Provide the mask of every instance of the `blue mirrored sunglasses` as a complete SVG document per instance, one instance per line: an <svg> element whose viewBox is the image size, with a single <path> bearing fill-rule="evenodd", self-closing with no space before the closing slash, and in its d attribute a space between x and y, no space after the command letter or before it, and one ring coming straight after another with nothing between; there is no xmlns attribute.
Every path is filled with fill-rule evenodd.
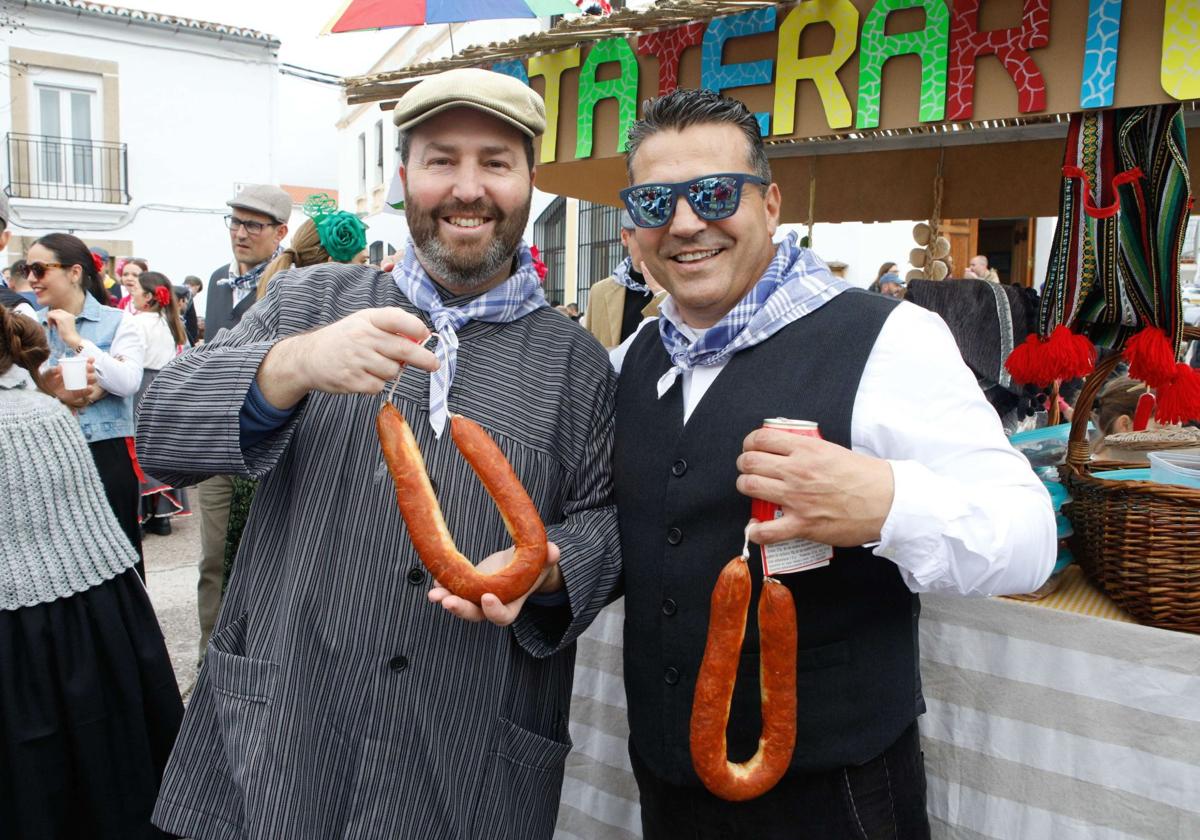
<svg viewBox="0 0 1200 840"><path fill-rule="evenodd" d="M685 198L698 217L706 221L718 221L732 216L738 209L743 185L747 182L767 187L770 181L748 173L720 173L700 177L690 181L674 183L650 183L637 185L621 190L620 196L636 225L643 228L656 228L667 224L673 216L679 196Z"/></svg>

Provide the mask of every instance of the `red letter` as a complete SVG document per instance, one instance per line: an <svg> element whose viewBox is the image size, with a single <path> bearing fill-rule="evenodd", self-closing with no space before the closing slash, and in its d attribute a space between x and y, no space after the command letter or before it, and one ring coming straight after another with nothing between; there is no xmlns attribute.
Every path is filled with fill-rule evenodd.
<svg viewBox="0 0 1200 840"><path fill-rule="evenodd" d="M641 55L658 57L659 63L659 96L669 93L678 87L679 64L682 53L687 47L701 44L707 24L702 21L639 36L636 52Z"/></svg>
<svg viewBox="0 0 1200 840"><path fill-rule="evenodd" d="M951 52L948 85L947 120L969 120L973 113L973 93L975 78L975 62L979 57L994 54L1000 59L1018 90L1019 111L1024 114L1045 109L1045 81L1037 66L1026 51L1049 45L1049 0L1024 0L1022 26L1003 30L978 32L979 0L956 0L951 29Z"/></svg>

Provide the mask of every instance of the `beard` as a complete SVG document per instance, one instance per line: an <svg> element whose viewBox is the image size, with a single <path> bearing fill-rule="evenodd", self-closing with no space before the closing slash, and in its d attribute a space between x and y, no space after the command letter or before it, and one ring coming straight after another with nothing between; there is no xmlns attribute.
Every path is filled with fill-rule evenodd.
<svg viewBox="0 0 1200 840"><path fill-rule="evenodd" d="M483 199L466 204L450 199L430 209L405 194L406 218L413 241L425 269L434 279L455 291L471 292L486 286L505 265L511 262L521 240L530 212L532 196L512 214L505 213L493 202ZM455 215L489 217L495 225L494 233L490 238L475 245L449 244L440 237L440 219Z"/></svg>

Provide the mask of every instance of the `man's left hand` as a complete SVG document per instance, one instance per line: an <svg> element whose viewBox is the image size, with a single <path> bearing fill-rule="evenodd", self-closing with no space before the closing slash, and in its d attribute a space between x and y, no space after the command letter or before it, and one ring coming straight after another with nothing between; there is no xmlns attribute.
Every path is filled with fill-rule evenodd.
<svg viewBox="0 0 1200 840"><path fill-rule="evenodd" d="M737 490L749 497L773 502L782 508L782 516L772 522L755 524L748 534L756 544L771 544L795 538L803 538L838 547L856 546L878 540L893 501L894 483L891 465L885 460L863 455L823 440L770 429L758 429L746 438L737 465L741 474L737 480Z"/></svg>
<svg viewBox="0 0 1200 840"><path fill-rule="evenodd" d="M504 605L495 594L485 593L481 599L481 605L477 605L452 593L435 582L435 587L427 594L432 603L439 603L447 610L461 619L473 622L479 622L485 619L499 626L508 626L515 621L528 597L535 592L551 593L563 588L563 579L558 564L560 553L557 545L550 541L548 548L546 566L530 590L510 603ZM477 568L480 573L487 574L500 570L512 560L514 549L510 548L489 556L478 564Z"/></svg>

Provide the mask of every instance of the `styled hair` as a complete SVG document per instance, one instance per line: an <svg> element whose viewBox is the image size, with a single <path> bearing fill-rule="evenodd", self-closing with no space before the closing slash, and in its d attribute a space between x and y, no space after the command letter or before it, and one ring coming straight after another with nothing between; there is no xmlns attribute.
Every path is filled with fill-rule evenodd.
<svg viewBox="0 0 1200 840"><path fill-rule="evenodd" d="M266 267L257 285L256 297L260 299L265 296L269 281L277 274L295 267L305 267L330 262L331 257L320 241L316 225L312 219L306 219L296 230L288 247Z"/></svg>
<svg viewBox="0 0 1200 840"><path fill-rule="evenodd" d="M729 124L740 129L747 140L747 164L754 174L770 182L772 178L769 163L756 118L740 101L720 95L708 89L678 89L646 102L642 117L631 125L627 135L626 162L629 181L633 183L633 164L640 146L647 138L664 131L681 131L693 126Z"/></svg>
<svg viewBox="0 0 1200 840"><path fill-rule="evenodd" d="M411 137L412 129L400 132L399 147L399 153L401 164L407 167L411 145ZM528 166L531 171L534 167L534 157L533 138L522 133L523 145Z"/></svg>
<svg viewBox="0 0 1200 840"><path fill-rule="evenodd" d="M184 331L178 304L173 285L165 275L159 272L145 271L137 277L137 281L144 292L151 296L142 311L158 312L166 321L176 345L181 346L188 342ZM160 304L155 295L158 288L166 288L168 295L168 304L164 306Z"/></svg>
<svg viewBox="0 0 1200 840"><path fill-rule="evenodd" d="M6 307L0 306L0 375L6 374L14 364L23 368L28 372L39 390L49 394L40 374L40 367L49 359L50 353L45 330L38 323L24 315L9 311Z"/></svg>
<svg viewBox="0 0 1200 840"><path fill-rule="evenodd" d="M885 262L880 267L877 274L876 282L879 282L884 276L890 272L890 270L897 267L896 262Z"/></svg>
<svg viewBox="0 0 1200 840"><path fill-rule="evenodd" d="M1113 433L1116 420L1122 416L1133 417L1136 412L1137 404L1142 394L1147 392L1147 386L1127 376L1120 376L1109 381L1102 389L1097 400L1095 410L1097 427L1102 435L1106 436Z"/></svg>
<svg viewBox="0 0 1200 840"><path fill-rule="evenodd" d="M189 275L185 277L184 284L186 286L197 286L196 293L203 292L204 284L201 278L193 275Z"/></svg>
<svg viewBox="0 0 1200 840"><path fill-rule="evenodd" d="M124 267L130 264L136 265L144 272L149 271L149 269L147 261L141 258L131 258L125 259L122 265L122 274L124 270Z"/></svg>
<svg viewBox="0 0 1200 840"><path fill-rule="evenodd" d="M83 241L73 235L64 233L51 233L40 238L34 243L54 253L57 261L67 268L77 265L82 269L82 286L85 293L89 293L103 305L110 306L110 296L104 286L102 277L97 269L91 252Z"/></svg>

